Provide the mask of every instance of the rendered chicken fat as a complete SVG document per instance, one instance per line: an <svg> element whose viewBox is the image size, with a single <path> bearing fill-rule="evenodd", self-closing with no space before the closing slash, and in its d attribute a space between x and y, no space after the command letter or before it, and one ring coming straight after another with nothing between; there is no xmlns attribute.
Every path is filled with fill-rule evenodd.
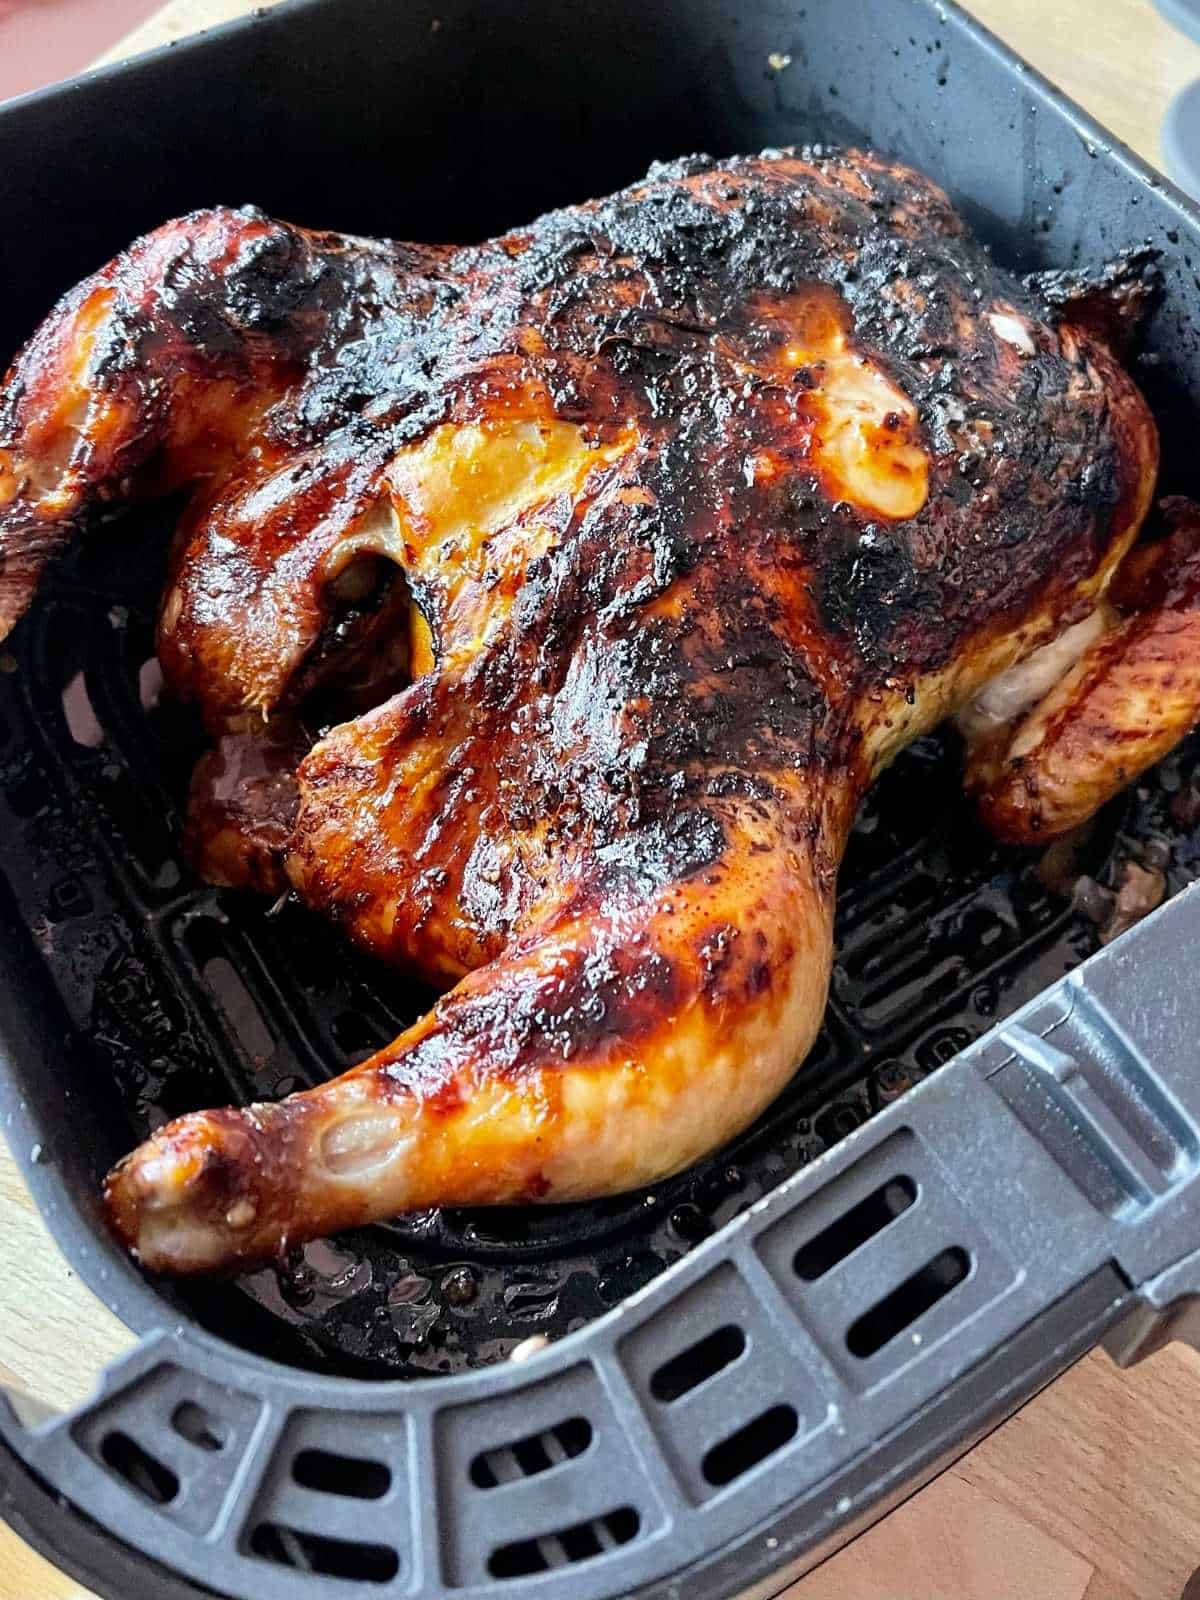
<svg viewBox="0 0 1200 1600"><path fill-rule="evenodd" d="M1036 352L1036 346L1025 323L1016 316L1006 312L992 312L988 319L997 336L1013 346L1024 355L1033 356Z"/></svg>
<svg viewBox="0 0 1200 1600"><path fill-rule="evenodd" d="M848 340L843 309L830 310L826 294L815 294L799 313L800 338L784 347L784 365L811 375L814 388L807 398L814 422L811 457L827 483L832 498L847 500L868 513L895 519L914 517L921 509L928 493L928 453L913 441L917 419L912 401L869 357L854 348Z"/></svg>
<svg viewBox="0 0 1200 1600"><path fill-rule="evenodd" d="M589 447L579 425L554 421L514 421L491 424L437 427L423 443L398 455L387 471L388 482L397 503L407 541L406 564L415 570L427 563L436 566L452 564L468 572L477 566L488 537L562 495L576 496L589 472L599 465L613 462L632 441L605 448Z"/></svg>

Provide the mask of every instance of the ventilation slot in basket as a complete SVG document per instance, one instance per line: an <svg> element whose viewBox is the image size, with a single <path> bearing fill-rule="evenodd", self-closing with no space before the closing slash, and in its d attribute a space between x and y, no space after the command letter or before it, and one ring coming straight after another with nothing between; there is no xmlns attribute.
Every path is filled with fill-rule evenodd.
<svg viewBox="0 0 1200 1600"><path fill-rule="evenodd" d="M806 1282L815 1281L884 1229L911 1206L916 1198L916 1186L910 1178L902 1176L892 1179L857 1204L797 1251L793 1264L797 1275Z"/></svg>
<svg viewBox="0 0 1200 1600"><path fill-rule="evenodd" d="M741 1329L732 1325L725 1325L689 1347L656 1370L649 1381L653 1397L663 1403L670 1403L679 1399L738 1359L746 1349L746 1339Z"/></svg>
<svg viewBox="0 0 1200 1600"><path fill-rule="evenodd" d="M171 1416L171 1424L174 1431L187 1441L200 1449L210 1453L220 1451L226 1443L226 1438L220 1426L202 1406L191 1401L185 1401L177 1405Z"/></svg>
<svg viewBox="0 0 1200 1600"><path fill-rule="evenodd" d="M846 1334L846 1345L851 1354L861 1359L868 1359L934 1306L967 1277L971 1266L970 1257L962 1248L954 1247L941 1252L856 1321Z"/></svg>
<svg viewBox="0 0 1200 1600"><path fill-rule="evenodd" d="M100 1451L103 1461L128 1484L146 1499L157 1505L167 1505L175 1499L180 1489L179 1479L173 1471L150 1455L134 1440L124 1432L114 1431L105 1436Z"/></svg>
<svg viewBox="0 0 1200 1600"><path fill-rule="evenodd" d="M356 1582L382 1584L394 1579L400 1570L399 1555L390 1547L382 1544L352 1542L292 1529L280 1524L263 1522L255 1528L250 1540L250 1547L254 1554L266 1560L300 1571Z"/></svg>
<svg viewBox="0 0 1200 1600"><path fill-rule="evenodd" d="M391 1486L392 1474L386 1465L375 1460L347 1456L310 1447L298 1453L292 1464L292 1476L298 1485L315 1491L363 1500L376 1500L385 1495Z"/></svg>
<svg viewBox="0 0 1200 1600"><path fill-rule="evenodd" d="M635 1538L640 1528L640 1517L632 1507L623 1507L600 1518L533 1539L524 1540L501 1546L494 1551L488 1563L488 1572L495 1579L512 1579L529 1576L558 1567L586 1562L628 1543Z"/></svg>
<svg viewBox="0 0 1200 1600"><path fill-rule="evenodd" d="M202 976L215 997L243 1048L251 1060L261 1063L271 1056L275 1048L275 1039L266 1021L242 979L230 961L224 956L216 955L203 962Z"/></svg>
<svg viewBox="0 0 1200 1600"><path fill-rule="evenodd" d="M768 1410L707 1452L702 1463L702 1472L707 1482L715 1487L723 1487L737 1479L788 1443L798 1432L798 1415L790 1405L780 1404Z"/></svg>
<svg viewBox="0 0 1200 1600"><path fill-rule="evenodd" d="M528 1436L511 1444L476 1455L470 1466L470 1479L477 1488L489 1489L523 1478L533 1477L580 1455L588 1448L593 1436L591 1424L583 1417L574 1417L538 1434Z"/></svg>

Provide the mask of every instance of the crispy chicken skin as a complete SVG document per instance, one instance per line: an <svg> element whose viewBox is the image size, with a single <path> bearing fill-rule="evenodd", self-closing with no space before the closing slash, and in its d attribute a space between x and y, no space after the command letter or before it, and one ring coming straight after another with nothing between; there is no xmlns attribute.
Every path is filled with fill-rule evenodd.
<svg viewBox="0 0 1200 1600"><path fill-rule="evenodd" d="M676 1171L742 1129L775 1096L812 1044L827 994L835 875L860 795L904 743L972 700L986 683L1094 611L1146 513L1156 473L1156 434L1144 403L1100 336L1050 315L978 245L933 183L878 155L816 151L665 165L614 198L562 211L480 247L433 249L316 235L248 211L194 214L145 239L62 302L7 379L0 490L0 633L26 605L42 562L93 504L188 481L197 485L176 537L158 636L165 676L224 741L196 785L193 856L224 882L289 882L368 951L450 986L430 1013L354 1072L280 1104L192 1113L162 1129L109 1175L106 1198L117 1231L149 1267L183 1272L255 1262L306 1238L417 1207L572 1199L616 1193ZM253 727L292 726L308 696L344 673L344 654L388 666L299 762L294 791L263 779ZM244 761L259 780L249 819L228 778ZM212 846L205 814L220 790ZM262 798L281 805L265 832Z"/></svg>

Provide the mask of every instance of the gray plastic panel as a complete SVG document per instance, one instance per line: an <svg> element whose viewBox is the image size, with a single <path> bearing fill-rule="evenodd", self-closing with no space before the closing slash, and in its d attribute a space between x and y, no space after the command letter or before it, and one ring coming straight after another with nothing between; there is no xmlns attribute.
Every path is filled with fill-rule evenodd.
<svg viewBox="0 0 1200 1600"><path fill-rule="evenodd" d="M1146 1348L1180 1296L1195 1292L1200 1079L1193 1069L1200 991L1187 980L1200 890L1185 893L795 1177L606 1319L521 1364L455 1381L379 1385L324 1381L251 1359L190 1329L153 1336L107 1376L99 1395L76 1414L24 1431L9 1414L0 1431L37 1475L70 1487L73 1504L173 1568L241 1596L464 1595L620 1596L654 1584L856 1475L884 1438L903 1439L919 1455L929 1408L1108 1271L1108 1322L1126 1324L1124 1354ZM158 1470L160 1504L147 1492L145 1470L105 1450L114 1435L131 1441ZM929 1262L950 1257L958 1270L921 1278ZM1151 1305L1121 1288L1150 1284Z"/></svg>
<svg viewBox="0 0 1200 1600"><path fill-rule="evenodd" d="M166 1364L148 1369L110 1402L103 1402L83 1413L73 1428L73 1442L97 1465L106 1469L114 1452L119 1460L121 1441L154 1439L154 1460L176 1476L181 1488L163 1513L193 1535L210 1533L229 1489L237 1463L245 1455L263 1411L256 1399Z"/></svg>
<svg viewBox="0 0 1200 1600"><path fill-rule="evenodd" d="M543 1542L545 1559L566 1566L568 1557L553 1545L557 1534L577 1524L597 1521L626 1508L636 1513L641 1536L651 1536L665 1527L664 1511L633 1447L626 1438L623 1420L593 1365L579 1364L526 1390L442 1410L435 1420L434 1443L440 1526L471 1526L471 1540L442 1543L445 1583L456 1588L488 1583L488 1563L493 1554L523 1535ZM579 1455L568 1455L556 1436L579 1418L592 1436ZM472 1466L477 1462L496 1483L483 1489L472 1479Z"/></svg>
<svg viewBox="0 0 1200 1600"><path fill-rule="evenodd" d="M970 1215L934 1153L911 1126L903 1126L808 1204L768 1231L759 1242L759 1249L798 1315L806 1320L830 1363L847 1387L860 1393L872 1390L936 1350L940 1341L975 1314L1020 1286L1023 1274L991 1239L981 1217ZM846 1336L863 1315L943 1252L963 1247L972 1240L969 1276L907 1326L903 1343L891 1340L866 1358L852 1354ZM916 1197L905 1211L814 1280L804 1281L793 1264L799 1251L838 1218L890 1184L912 1183Z"/></svg>
<svg viewBox="0 0 1200 1600"><path fill-rule="evenodd" d="M703 1464L714 1449L775 1408L788 1407L795 1413L795 1432L787 1447L832 1466L845 1455L845 1436L834 1430L836 1415L828 1403L831 1374L817 1346L799 1328L761 1316L761 1294L727 1261L623 1340L618 1353L635 1392L650 1399L645 1411L652 1431L684 1491L695 1504L710 1499L724 1489L704 1476ZM665 1397L654 1383L657 1375L721 1330L736 1330L745 1342L741 1353L677 1397Z"/></svg>

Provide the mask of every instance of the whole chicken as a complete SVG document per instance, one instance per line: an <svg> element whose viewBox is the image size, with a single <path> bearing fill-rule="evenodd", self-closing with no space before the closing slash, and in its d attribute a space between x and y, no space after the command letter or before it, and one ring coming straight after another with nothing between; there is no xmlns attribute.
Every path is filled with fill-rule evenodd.
<svg viewBox="0 0 1200 1600"><path fill-rule="evenodd" d="M1049 307L995 264L929 179L880 155L815 149L656 166L640 184L473 247L428 247L310 232L247 209L198 212L150 233L64 298L16 361L0 400L0 637L28 605L45 562L98 507L187 485L157 636L167 684L198 706L215 741L193 781L187 847L213 882L295 892L370 952L446 987L434 1009L357 1069L280 1103L193 1112L165 1126L112 1171L105 1197L116 1230L149 1268L182 1272L252 1264L311 1237L420 1207L576 1200L639 1187L690 1164L751 1122L803 1061L823 1018L837 870L860 796L907 741L960 712L972 746L967 779L999 832L1032 839L1072 825L1183 734L1200 713L1194 516L1112 584L1153 499L1157 431L1100 318Z"/></svg>

